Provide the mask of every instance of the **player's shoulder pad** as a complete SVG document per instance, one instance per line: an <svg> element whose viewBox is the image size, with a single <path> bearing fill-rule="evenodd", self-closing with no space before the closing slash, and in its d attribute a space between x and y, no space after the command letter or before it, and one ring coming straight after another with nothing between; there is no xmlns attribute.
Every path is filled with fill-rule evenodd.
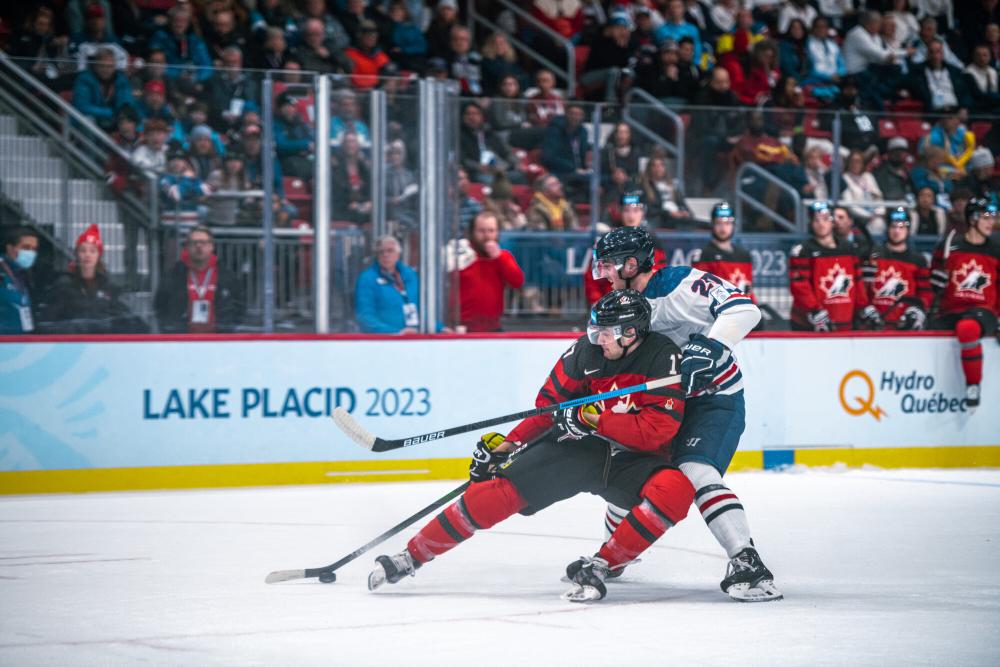
<svg viewBox="0 0 1000 667"><path fill-rule="evenodd" d="M745 247L738 244L734 244L733 254L736 261L743 262L752 262L752 256L749 250Z"/></svg>
<svg viewBox="0 0 1000 667"><path fill-rule="evenodd" d="M694 269L689 266L671 266L659 270L648 283L643 293L647 299L667 296L675 290L685 278L689 276Z"/></svg>

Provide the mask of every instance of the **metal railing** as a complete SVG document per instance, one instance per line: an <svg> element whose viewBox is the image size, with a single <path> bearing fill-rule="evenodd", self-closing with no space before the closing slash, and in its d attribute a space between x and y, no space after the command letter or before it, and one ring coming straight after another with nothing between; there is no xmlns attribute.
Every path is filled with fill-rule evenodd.
<svg viewBox="0 0 1000 667"><path fill-rule="evenodd" d="M758 164L748 162L742 164L737 171L735 177L735 211L737 223L741 229L745 221L743 206L746 205L786 230L801 234L805 233L805 218L801 195L795 188L769 172ZM763 179L791 198L794 218L790 219L769 207L754 197L743 188L748 176Z"/></svg>
<svg viewBox="0 0 1000 667"><path fill-rule="evenodd" d="M623 119L636 131L651 142L664 148L670 156L674 157L676 164L676 181L681 193L685 191L684 185L685 165L685 126L681 116L665 105L659 100L646 91L640 88L630 88L624 99ZM647 105L646 109L657 113L667 118L674 128L675 142L670 142L658 133L648 127L647 124L634 116L632 100L637 98Z"/></svg>

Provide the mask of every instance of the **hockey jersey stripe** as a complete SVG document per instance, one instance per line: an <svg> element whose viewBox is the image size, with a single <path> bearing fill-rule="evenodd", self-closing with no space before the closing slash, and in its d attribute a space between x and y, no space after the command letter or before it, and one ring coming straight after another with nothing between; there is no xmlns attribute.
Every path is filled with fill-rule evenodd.
<svg viewBox="0 0 1000 667"><path fill-rule="evenodd" d="M735 387L742 382L742 374L743 373L739 372L725 383L718 386L716 393L723 392Z"/></svg>
<svg viewBox="0 0 1000 667"><path fill-rule="evenodd" d="M736 293L725 302L719 306L710 308L710 312L717 317L721 313L734 307L744 305L753 305L752 301L741 293Z"/></svg>

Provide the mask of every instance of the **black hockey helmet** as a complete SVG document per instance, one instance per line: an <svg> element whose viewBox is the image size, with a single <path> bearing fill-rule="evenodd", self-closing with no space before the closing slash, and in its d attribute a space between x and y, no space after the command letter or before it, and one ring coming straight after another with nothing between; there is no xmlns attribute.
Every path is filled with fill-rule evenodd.
<svg viewBox="0 0 1000 667"><path fill-rule="evenodd" d="M998 213L998 206L991 201L983 197L972 197L967 203L965 209L965 220L971 226L984 214L996 217Z"/></svg>
<svg viewBox="0 0 1000 667"><path fill-rule="evenodd" d="M619 202L621 209L630 206L640 206L645 210L645 199L643 191L639 189L630 189L622 193Z"/></svg>
<svg viewBox="0 0 1000 667"><path fill-rule="evenodd" d="M629 289L611 291L600 299L592 306L588 328L588 337L592 343L599 344L601 333L611 333L617 341L626 329L634 327L639 338L646 336L650 332L651 307L647 299L637 291Z"/></svg>
<svg viewBox="0 0 1000 667"><path fill-rule="evenodd" d="M824 211L831 215L832 215L832 208L830 202L825 200L818 200L809 205L809 217L810 221L814 220Z"/></svg>
<svg viewBox="0 0 1000 667"><path fill-rule="evenodd" d="M713 223L716 219L723 218L735 218L734 208L726 201L720 201L714 205L711 212L711 220Z"/></svg>
<svg viewBox="0 0 1000 667"><path fill-rule="evenodd" d="M592 271L594 279L600 279L602 275L597 268L600 262L613 263L618 271L629 257L634 257L638 264L638 272L643 273L652 270L654 263L654 241L645 227L620 227L606 234L598 240L593 253Z"/></svg>

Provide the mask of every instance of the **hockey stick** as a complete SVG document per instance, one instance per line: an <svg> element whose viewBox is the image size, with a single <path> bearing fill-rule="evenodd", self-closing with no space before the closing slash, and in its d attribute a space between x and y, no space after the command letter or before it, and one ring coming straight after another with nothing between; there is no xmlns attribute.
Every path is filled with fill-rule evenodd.
<svg viewBox="0 0 1000 667"><path fill-rule="evenodd" d="M343 432L360 445L374 452L384 452L432 441L508 422L536 416L576 406L680 383L680 375L673 375L636 385L575 399L516 413L437 431L400 439L388 440L377 437L366 430L342 407L335 408L332 415L333 420Z"/></svg>
<svg viewBox="0 0 1000 667"><path fill-rule="evenodd" d="M461 485L367 543L334 563L320 568L312 568L274 571L267 575L264 583L271 584L286 581L318 577L322 583L332 583L336 581L336 570L350 562L397 534L411 525L463 493L471 483L467 481Z"/></svg>

